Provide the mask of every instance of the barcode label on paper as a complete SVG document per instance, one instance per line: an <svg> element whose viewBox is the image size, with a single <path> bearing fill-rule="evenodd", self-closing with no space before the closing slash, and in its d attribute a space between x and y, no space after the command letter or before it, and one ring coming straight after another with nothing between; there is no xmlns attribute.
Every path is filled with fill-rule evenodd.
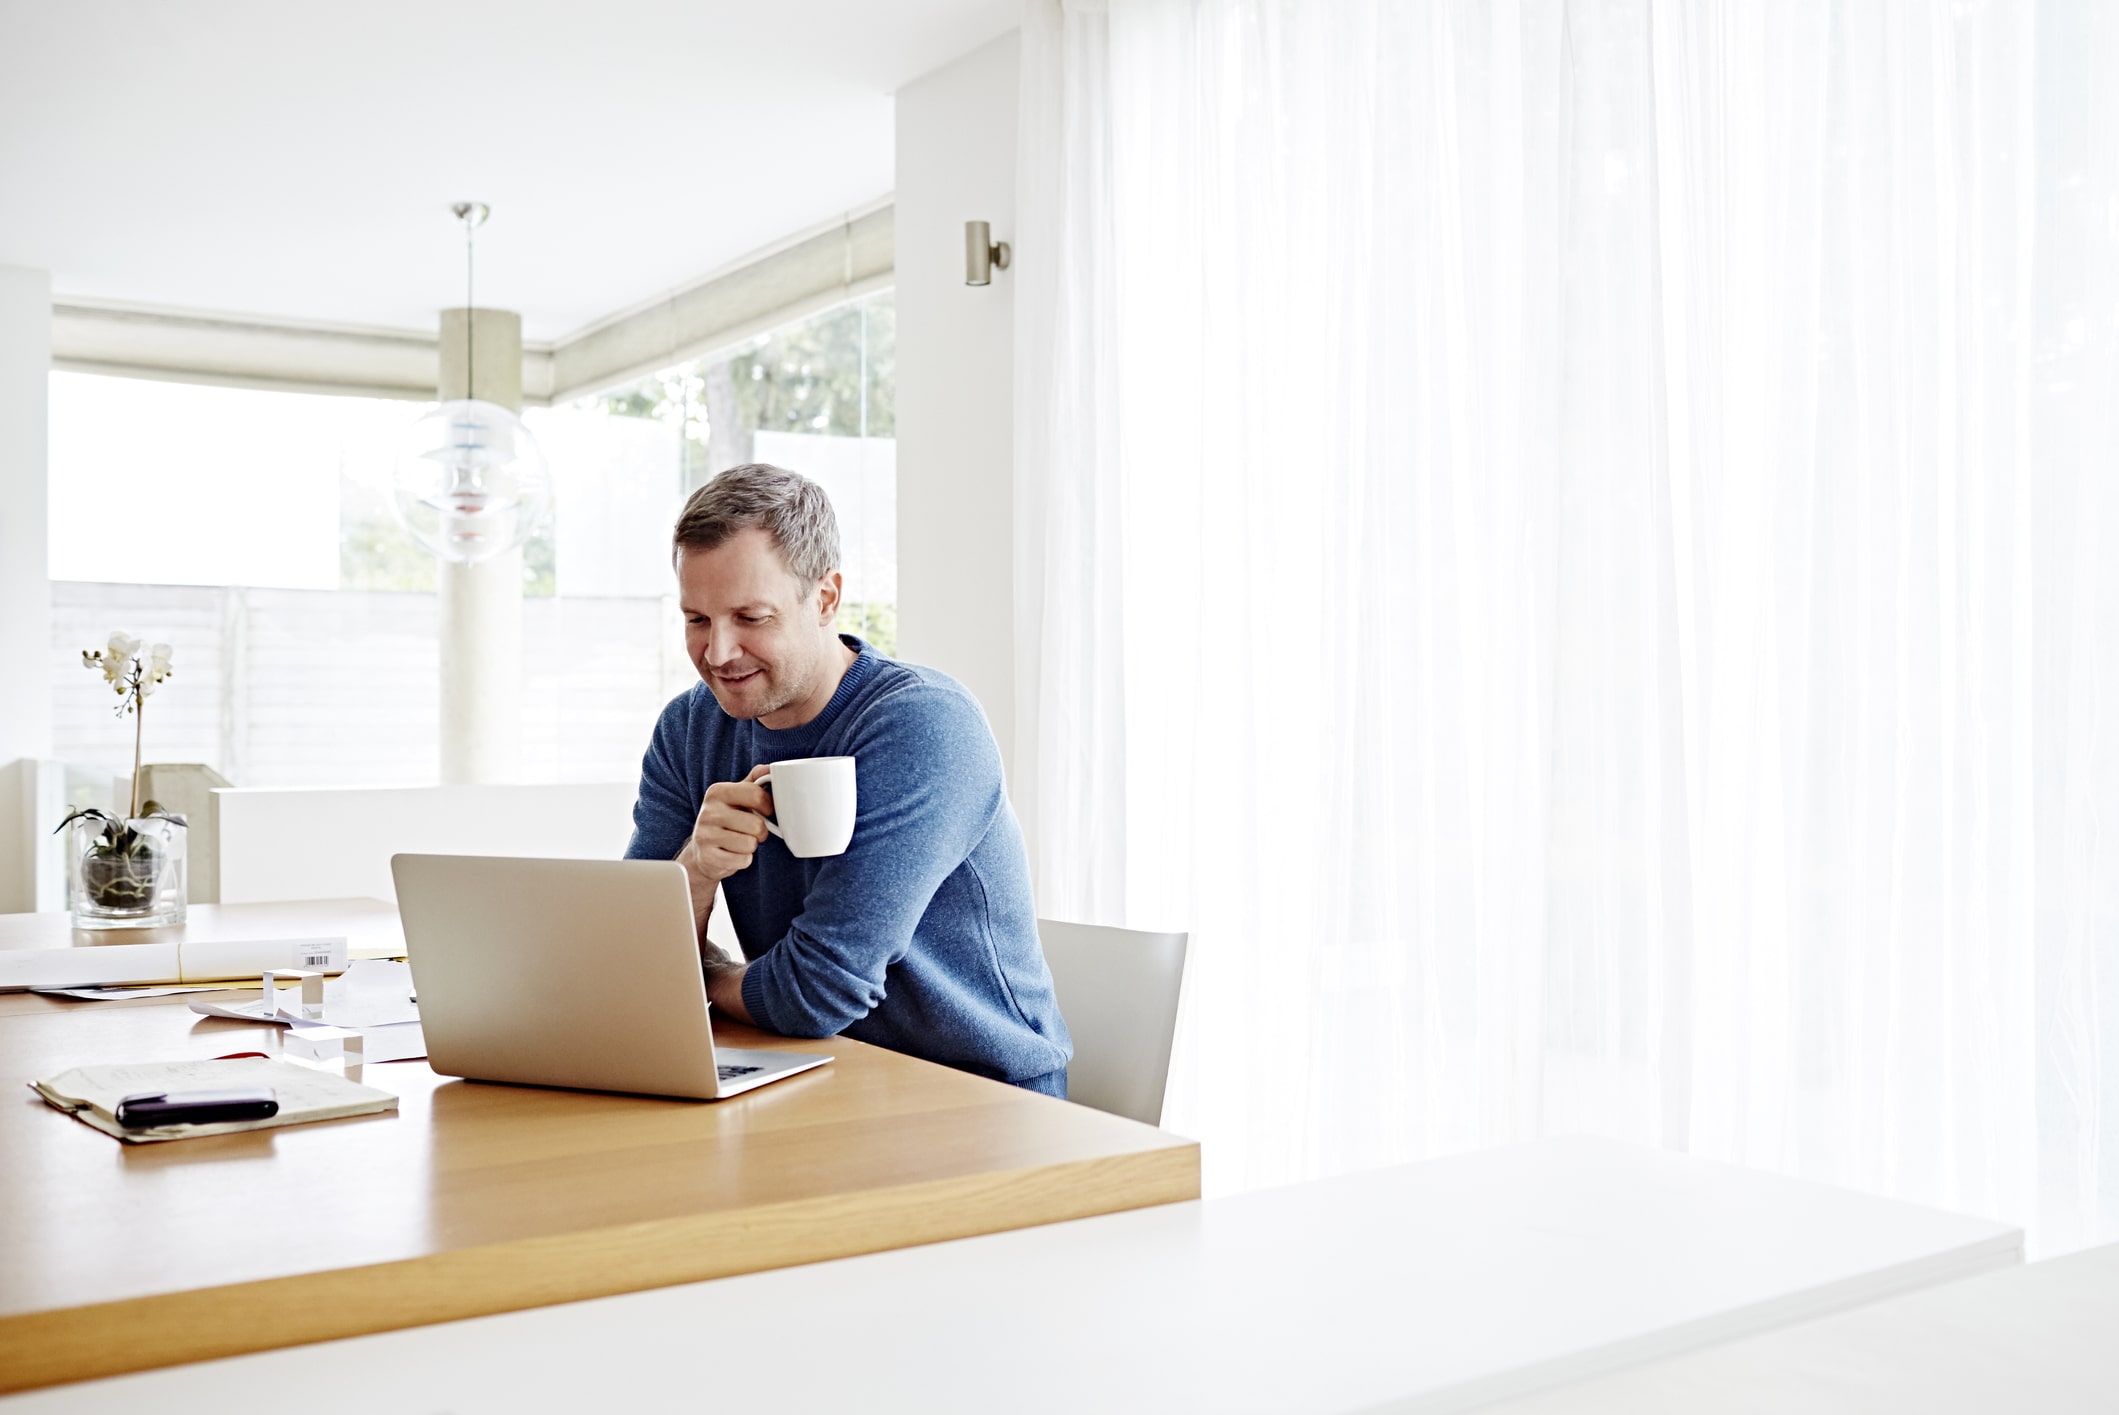
<svg viewBox="0 0 2119 1415"><path fill-rule="evenodd" d="M332 950L327 946L306 945L296 947L295 966L306 969L327 969L333 963Z"/></svg>

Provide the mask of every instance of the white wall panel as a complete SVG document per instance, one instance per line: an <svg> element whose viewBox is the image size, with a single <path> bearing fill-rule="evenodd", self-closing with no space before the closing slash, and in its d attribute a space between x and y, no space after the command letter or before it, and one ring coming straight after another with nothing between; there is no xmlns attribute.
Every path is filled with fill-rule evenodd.
<svg viewBox="0 0 2119 1415"><path fill-rule="evenodd" d="M555 858L620 858L630 837L633 781L592 784L489 785L293 790L225 790L214 793L220 856L219 898L225 903L349 897L395 898L389 859L395 853L432 853Z"/></svg>
<svg viewBox="0 0 2119 1415"><path fill-rule="evenodd" d="M986 288L964 285L964 222L987 220L997 241L1013 238L1018 37L1012 33L900 90L897 105L896 232L899 648L902 656L958 677L980 699L1007 764L1013 764L1013 277L998 269Z"/></svg>
<svg viewBox="0 0 2119 1415"><path fill-rule="evenodd" d="M28 774L11 773L10 762L41 757L49 750L51 704L41 646L49 631L46 447L50 338L50 284L47 272L0 266L0 795L11 799L0 803L0 911L33 908L36 840L19 803L32 791Z"/></svg>

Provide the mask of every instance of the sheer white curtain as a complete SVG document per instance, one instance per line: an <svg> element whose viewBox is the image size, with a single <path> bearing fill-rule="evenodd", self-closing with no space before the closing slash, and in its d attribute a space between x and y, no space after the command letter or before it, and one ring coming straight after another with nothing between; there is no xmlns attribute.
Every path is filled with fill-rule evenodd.
<svg viewBox="0 0 2119 1415"><path fill-rule="evenodd" d="M1019 790L1046 915L1193 931L1195 972L1179 1036L1171 1124L1204 1140L1209 1189L1229 1189L1569 1130L1596 1130L2029 1223L2047 1251L2119 1233L2119 854L2105 822L2119 798L2119 89L2119 8L2098 4L1549 0L1034 0L1026 17L1018 235Z"/></svg>

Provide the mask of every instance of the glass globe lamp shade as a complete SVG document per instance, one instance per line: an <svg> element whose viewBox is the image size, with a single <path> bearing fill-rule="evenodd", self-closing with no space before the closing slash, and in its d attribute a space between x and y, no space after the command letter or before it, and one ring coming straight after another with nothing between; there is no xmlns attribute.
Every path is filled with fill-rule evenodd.
<svg viewBox="0 0 2119 1415"><path fill-rule="evenodd" d="M458 400L438 404L406 428L393 452L393 503L399 519L413 537L442 560L468 565L484 561L521 545L540 525L552 506L549 466L533 434L518 416L502 406L479 400Z"/></svg>

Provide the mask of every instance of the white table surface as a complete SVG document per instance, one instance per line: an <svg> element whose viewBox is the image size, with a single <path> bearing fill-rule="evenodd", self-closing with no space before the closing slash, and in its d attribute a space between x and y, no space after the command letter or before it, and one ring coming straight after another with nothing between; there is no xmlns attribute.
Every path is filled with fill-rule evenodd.
<svg viewBox="0 0 2119 1415"><path fill-rule="evenodd" d="M340 1411L503 1412L704 1405L779 1411L1344 1411L1370 1408L1461 1409L2021 1261L2021 1233L1998 1224L1614 1142L1557 1140L1239 1196L1146 1209L1016 1232L59 1387L0 1400L8 1415L129 1409L225 1415L232 1400L294 1401L306 1415Z"/></svg>
<svg viewBox="0 0 2119 1415"><path fill-rule="evenodd" d="M2119 1244L1941 1286L1701 1351L1621 1371L1488 1408L1492 1415L1657 1415L1661 1412L1801 1412L1805 1415L1983 1415L2020 1411L2048 1415L2106 1415L2119 1408Z"/></svg>

